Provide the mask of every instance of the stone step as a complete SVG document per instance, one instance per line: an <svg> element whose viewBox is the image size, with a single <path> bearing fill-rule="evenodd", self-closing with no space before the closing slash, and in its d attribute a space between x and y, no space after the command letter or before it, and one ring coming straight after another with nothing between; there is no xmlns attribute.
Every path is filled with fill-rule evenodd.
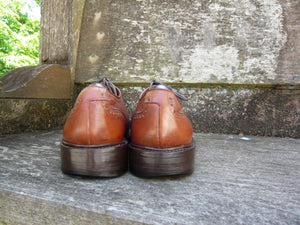
<svg viewBox="0 0 300 225"><path fill-rule="evenodd" d="M233 135L201 134L197 132L194 136L197 146L194 174L188 176L154 179L144 179L133 176L129 172L122 176L114 179L86 178L64 175L60 169L60 151L59 147L62 134L62 130L56 130L0 136L0 223L11 224L183 224L300 224L300 139L256 137L241 137Z"/></svg>
<svg viewBox="0 0 300 225"><path fill-rule="evenodd" d="M68 66L64 66L56 64L46 64L42 65L21 67L11 70L0 78L0 135L52 128L62 126L65 122L70 107L73 103L71 101L71 85L70 70Z"/></svg>

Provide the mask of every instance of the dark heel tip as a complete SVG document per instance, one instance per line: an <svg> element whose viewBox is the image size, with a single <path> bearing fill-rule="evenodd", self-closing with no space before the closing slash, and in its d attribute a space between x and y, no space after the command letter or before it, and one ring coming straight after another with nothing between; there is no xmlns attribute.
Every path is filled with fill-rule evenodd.
<svg viewBox="0 0 300 225"><path fill-rule="evenodd" d="M87 178L115 178L120 177L125 174L126 174L127 170L127 169L123 171L116 173L86 173L70 171L67 171L62 168L61 167L62 172L67 175L70 176L75 176L73 177L79 176Z"/></svg>
<svg viewBox="0 0 300 225"><path fill-rule="evenodd" d="M134 143L129 144L129 170L133 175L146 178L163 177L186 175L193 173L194 164L194 160L195 146L193 141L190 145L166 149L158 149L144 146L140 146L133 144Z"/></svg>
<svg viewBox="0 0 300 225"><path fill-rule="evenodd" d="M133 169L129 168L129 172L135 176L142 178L155 178L159 177L163 178L164 177L181 178L188 176L190 176L194 171L194 169L189 170L181 173L173 173L175 174L169 173L146 173L141 171L137 171Z"/></svg>
<svg viewBox="0 0 300 225"><path fill-rule="evenodd" d="M117 177L122 175L126 172L128 168L127 145L127 141L124 140L123 142L114 144L100 145L95 146L73 145L62 141L61 146L61 169L64 174L91 177L101 177L106 178Z"/></svg>

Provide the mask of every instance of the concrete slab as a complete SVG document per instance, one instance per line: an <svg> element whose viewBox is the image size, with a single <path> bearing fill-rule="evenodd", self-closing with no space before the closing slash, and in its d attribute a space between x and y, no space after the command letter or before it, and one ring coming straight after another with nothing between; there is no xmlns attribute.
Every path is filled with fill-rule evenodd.
<svg viewBox="0 0 300 225"><path fill-rule="evenodd" d="M271 138L259 137L240 137L231 135L199 134L194 135L197 145L195 169L194 173L189 176L159 179L144 179L135 177L128 173L121 177L113 179L94 179L63 175L60 170L60 153L59 146L62 135L62 130L54 130L5 136L0 136L0 220L8 224L162 224L300 224L300 139Z"/></svg>

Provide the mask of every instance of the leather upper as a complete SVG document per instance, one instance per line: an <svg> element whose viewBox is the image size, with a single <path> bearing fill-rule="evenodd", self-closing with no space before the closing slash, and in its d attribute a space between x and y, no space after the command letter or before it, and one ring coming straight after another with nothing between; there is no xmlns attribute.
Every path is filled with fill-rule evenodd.
<svg viewBox="0 0 300 225"><path fill-rule="evenodd" d="M114 94L105 87L98 85L93 85L87 87L80 93L70 114L65 124L63 132L63 137L65 141L71 144L88 145L97 145L121 142L124 138L125 133L128 126L129 116L123 101L120 90L114 86L115 90L117 94Z"/></svg>
<svg viewBox="0 0 300 225"><path fill-rule="evenodd" d="M181 95L180 94L168 89L153 89L147 88L141 95L136 109L133 115L131 123L131 139L134 144L157 148L171 148L185 145L189 145L192 141L193 128L191 122L182 110L181 105L176 95Z"/></svg>

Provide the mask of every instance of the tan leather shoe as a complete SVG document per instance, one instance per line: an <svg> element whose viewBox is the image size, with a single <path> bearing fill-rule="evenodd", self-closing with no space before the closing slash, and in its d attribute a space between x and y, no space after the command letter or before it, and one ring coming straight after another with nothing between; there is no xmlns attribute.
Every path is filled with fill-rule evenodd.
<svg viewBox="0 0 300 225"><path fill-rule="evenodd" d="M195 147L192 136L193 130L191 123L187 116L183 113L180 103L178 99L187 100L185 97L174 91L166 85L157 81L153 81L149 87L141 95L136 109L133 115L131 123L131 142L129 146L130 171L137 176L148 177L164 176L185 174L192 173L194 164L194 151Z"/></svg>
<svg viewBox="0 0 300 225"><path fill-rule="evenodd" d="M111 83L108 78L103 78L101 82L92 84L81 91L71 112L65 124L63 132L63 139L61 145L61 154L62 172L70 174L105 177L114 177L123 174L127 169L127 142L124 136L128 128L128 121L129 116L124 104L120 90Z"/></svg>

